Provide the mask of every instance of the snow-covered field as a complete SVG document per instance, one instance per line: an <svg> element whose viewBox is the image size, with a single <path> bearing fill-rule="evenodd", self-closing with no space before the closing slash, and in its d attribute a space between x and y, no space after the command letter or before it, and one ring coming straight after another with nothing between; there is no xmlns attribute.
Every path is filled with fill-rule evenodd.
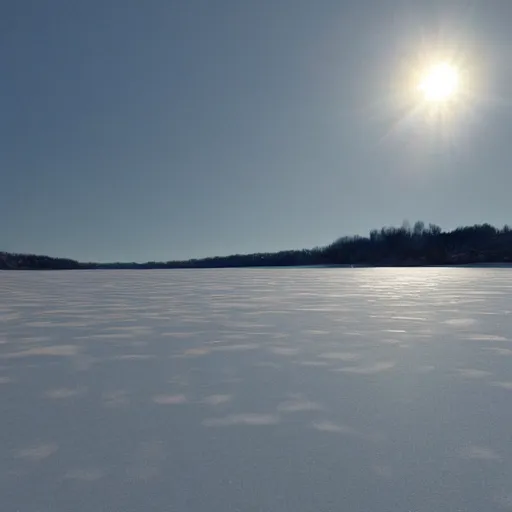
<svg viewBox="0 0 512 512"><path fill-rule="evenodd" d="M285 512L490 512L512 509L512 270L479 268L418 268L414 269L262 269L156 271L0 272L0 510L4 512Z"/></svg>

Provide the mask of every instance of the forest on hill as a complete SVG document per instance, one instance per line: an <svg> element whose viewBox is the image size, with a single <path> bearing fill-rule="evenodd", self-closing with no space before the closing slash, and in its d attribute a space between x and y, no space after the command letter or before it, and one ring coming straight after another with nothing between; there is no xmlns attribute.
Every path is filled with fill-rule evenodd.
<svg viewBox="0 0 512 512"><path fill-rule="evenodd" d="M496 228L488 224L483 224L459 228L444 233L439 226L418 221L412 227L406 222L400 227L385 227L379 230L372 230L367 237L359 236L342 237L327 246L310 249L290 250L271 253L238 254L180 261L136 263L83 263L70 259L35 255L0 252L0 270L60 270L83 269L148 269L262 267L336 265L396 266L455 265L481 263L512 263L512 229L506 225L502 228Z"/></svg>

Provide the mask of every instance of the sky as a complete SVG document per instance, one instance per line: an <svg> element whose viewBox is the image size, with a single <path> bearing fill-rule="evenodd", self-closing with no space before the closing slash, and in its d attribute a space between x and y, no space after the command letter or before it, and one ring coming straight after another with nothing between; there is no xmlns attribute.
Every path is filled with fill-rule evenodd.
<svg viewBox="0 0 512 512"><path fill-rule="evenodd" d="M510 125L512 121L511 0L245 0L89 0L85 2L65 0L5 0L0 7L0 250L70 257L85 261L131 261L166 260L322 246L343 235L367 234L370 229L419 219L448 228L486 222L499 226L512 222L509 192L512 188ZM458 97L441 110L426 110L411 78L432 59L453 62L464 81Z"/></svg>

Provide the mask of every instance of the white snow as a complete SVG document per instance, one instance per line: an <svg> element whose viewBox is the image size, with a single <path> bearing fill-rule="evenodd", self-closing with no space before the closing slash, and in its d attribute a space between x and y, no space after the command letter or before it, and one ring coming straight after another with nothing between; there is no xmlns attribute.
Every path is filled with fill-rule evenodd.
<svg viewBox="0 0 512 512"><path fill-rule="evenodd" d="M168 271L0 272L0 510L7 512L233 512L237 511L288 512L497 512L512 509L512 269L479 267L390 269L311 268Z"/></svg>

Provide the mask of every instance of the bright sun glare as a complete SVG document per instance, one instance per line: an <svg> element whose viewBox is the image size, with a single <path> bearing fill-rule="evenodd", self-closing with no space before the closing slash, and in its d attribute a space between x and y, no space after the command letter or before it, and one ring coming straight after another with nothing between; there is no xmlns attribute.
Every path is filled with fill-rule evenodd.
<svg viewBox="0 0 512 512"><path fill-rule="evenodd" d="M405 136L419 134L425 137L425 144L440 144L460 142L477 120L476 115L481 104L482 70L478 68L479 54L472 54L471 45L463 45L464 41L456 42L433 39L430 43L426 41L415 49L411 46L411 53L401 58L394 74L390 74L391 83L390 106L395 109L396 116L385 137L401 133Z"/></svg>
<svg viewBox="0 0 512 512"><path fill-rule="evenodd" d="M456 98L459 86L459 73L457 68L447 63L438 63L425 71L422 77L419 85L419 89L423 95L424 99L432 103L443 103Z"/></svg>

